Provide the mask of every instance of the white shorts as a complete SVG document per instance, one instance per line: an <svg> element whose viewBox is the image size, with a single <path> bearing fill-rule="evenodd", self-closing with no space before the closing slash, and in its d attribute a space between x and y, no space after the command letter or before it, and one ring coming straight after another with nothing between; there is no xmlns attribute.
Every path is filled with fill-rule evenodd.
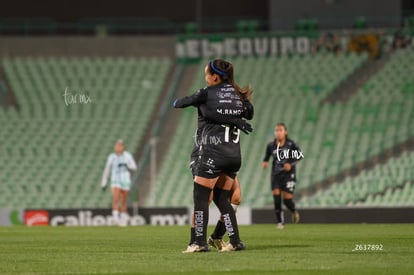
<svg viewBox="0 0 414 275"><path fill-rule="evenodd" d="M111 184L111 188L118 188L125 191L129 191L131 186L131 182L112 182Z"/></svg>

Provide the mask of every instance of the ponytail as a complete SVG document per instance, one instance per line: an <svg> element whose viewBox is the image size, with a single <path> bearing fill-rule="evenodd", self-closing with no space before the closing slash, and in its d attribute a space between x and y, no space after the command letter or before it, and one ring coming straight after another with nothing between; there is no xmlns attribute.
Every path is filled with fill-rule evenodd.
<svg viewBox="0 0 414 275"><path fill-rule="evenodd" d="M250 84L243 87L241 87L235 82L234 77L234 68L233 64L224 60L220 59L216 59L209 62L208 68L210 74L217 74L223 82L227 82L233 86L239 95L243 100L247 100L251 102L252 102L252 98L253 90Z"/></svg>

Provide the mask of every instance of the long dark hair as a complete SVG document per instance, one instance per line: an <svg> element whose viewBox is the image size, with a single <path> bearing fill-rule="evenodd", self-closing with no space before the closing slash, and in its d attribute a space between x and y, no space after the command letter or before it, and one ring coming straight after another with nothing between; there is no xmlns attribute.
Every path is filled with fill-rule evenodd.
<svg viewBox="0 0 414 275"><path fill-rule="evenodd" d="M223 82L227 82L231 84L236 90L243 99L248 99L251 103L252 99L253 88L249 85L242 87L239 86L234 80L234 68L233 64L227 61L220 59L216 59L211 61L210 61L208 65L208 73L211 74L217 74Z"/></svg>
<svg viewBox="0 0 414 275"><path fill-rule="evenodd" d="M287 132L287 127L285 123L284 122L280 122L276 124L276 127L280 126L283 127L286 132ZM285 139L288 139L288 134L286 134Z"/></svg>

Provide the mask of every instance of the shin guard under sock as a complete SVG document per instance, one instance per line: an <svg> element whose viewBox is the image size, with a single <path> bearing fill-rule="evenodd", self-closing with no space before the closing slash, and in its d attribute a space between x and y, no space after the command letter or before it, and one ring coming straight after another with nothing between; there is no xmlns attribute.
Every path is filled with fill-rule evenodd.
<svg viewBox="0 0 414 275"><path fill-rule="evenodd" d="M234 246L238 245L240 242L240 238L239 234L237 221L234 210L231 205L229 200L230 196L230 191L226 190L223 190L216 188L214 190L214 196L217 196L218 206L220 210L226 230L228 233L230 239L230 243Z"/></svg>
<svg viewBox="0 0 414 275"><path fill-rule="evenodd" d="M226 228L224 223L220 218L217 223L213 233L211 236L214 239L222 239L226 231Z"/></svg>
<svg viewBox="0 0 414 275"><path fill-rule="evenodd" d="M287 208L293 213L296 211L295 206L295 204L292 199L284 199L284 203Z"/></svg>
<svg viewBox="0 0 414 275"><path fill-rule="evenodd" d="M282 210L281 195L275 195L273 196L274 200L274 205L276 217L278 223L282 223Z"/></svg>
<svg viewBox="0 0 414 275"><path fill-rule="evenodd" d="M195 241L195 228L193 227L191 227L190 234L190 240L189 245L193 244Z"/></svg>
<svg viewBox="0 0 414 275"><path fill-rule="evenodd" d="M212 190L208 188L194 182L194 190L193 194L194 200L194 214L195 228L194 226L195 232L195 240L198 245L203 246L207 244L206 240L207 228L209 213L209 209L208 202L211 191Z"/></svg>

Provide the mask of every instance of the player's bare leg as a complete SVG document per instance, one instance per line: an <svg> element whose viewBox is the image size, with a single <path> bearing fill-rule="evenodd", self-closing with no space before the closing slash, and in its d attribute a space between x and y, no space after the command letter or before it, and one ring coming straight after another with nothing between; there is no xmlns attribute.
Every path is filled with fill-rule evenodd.
<svg viewBox="0 0 414 275"><path fill-rule="evenodd" d="M234 183L231 190L231 204L237 206L232 208L236 208L235 210L236 212L237 207L241 204L242 199L241 192L240 183L238 177L236 177L234 181Z"/></svg>
<svg viewBox="0 0 414 275"><path fill-rule="evenodd" d="M299 213L296 209L295 207L295 203L293 201L293 193L283 192L283 197L285 206L291 211L292 215L292 222L296 224L300 222L300 217Z"/></svg>
<svg viewBox="0 0 414 275"><path fill-rule="evenodd" d="M119 223L119 205L120 193L120 189L117 187L112 187L111 192L112 190L112 209L113 223L114 225L118 225Z"/></svg>
<svg viewBox="0 0 414 275"><path fill-rule="evenodd" d="M119 224L121 226L126 226L128 221L129 216L127 212L127 204L128 190L122 190L121 188L120 192L121 208L121 218Z"/></svg>

